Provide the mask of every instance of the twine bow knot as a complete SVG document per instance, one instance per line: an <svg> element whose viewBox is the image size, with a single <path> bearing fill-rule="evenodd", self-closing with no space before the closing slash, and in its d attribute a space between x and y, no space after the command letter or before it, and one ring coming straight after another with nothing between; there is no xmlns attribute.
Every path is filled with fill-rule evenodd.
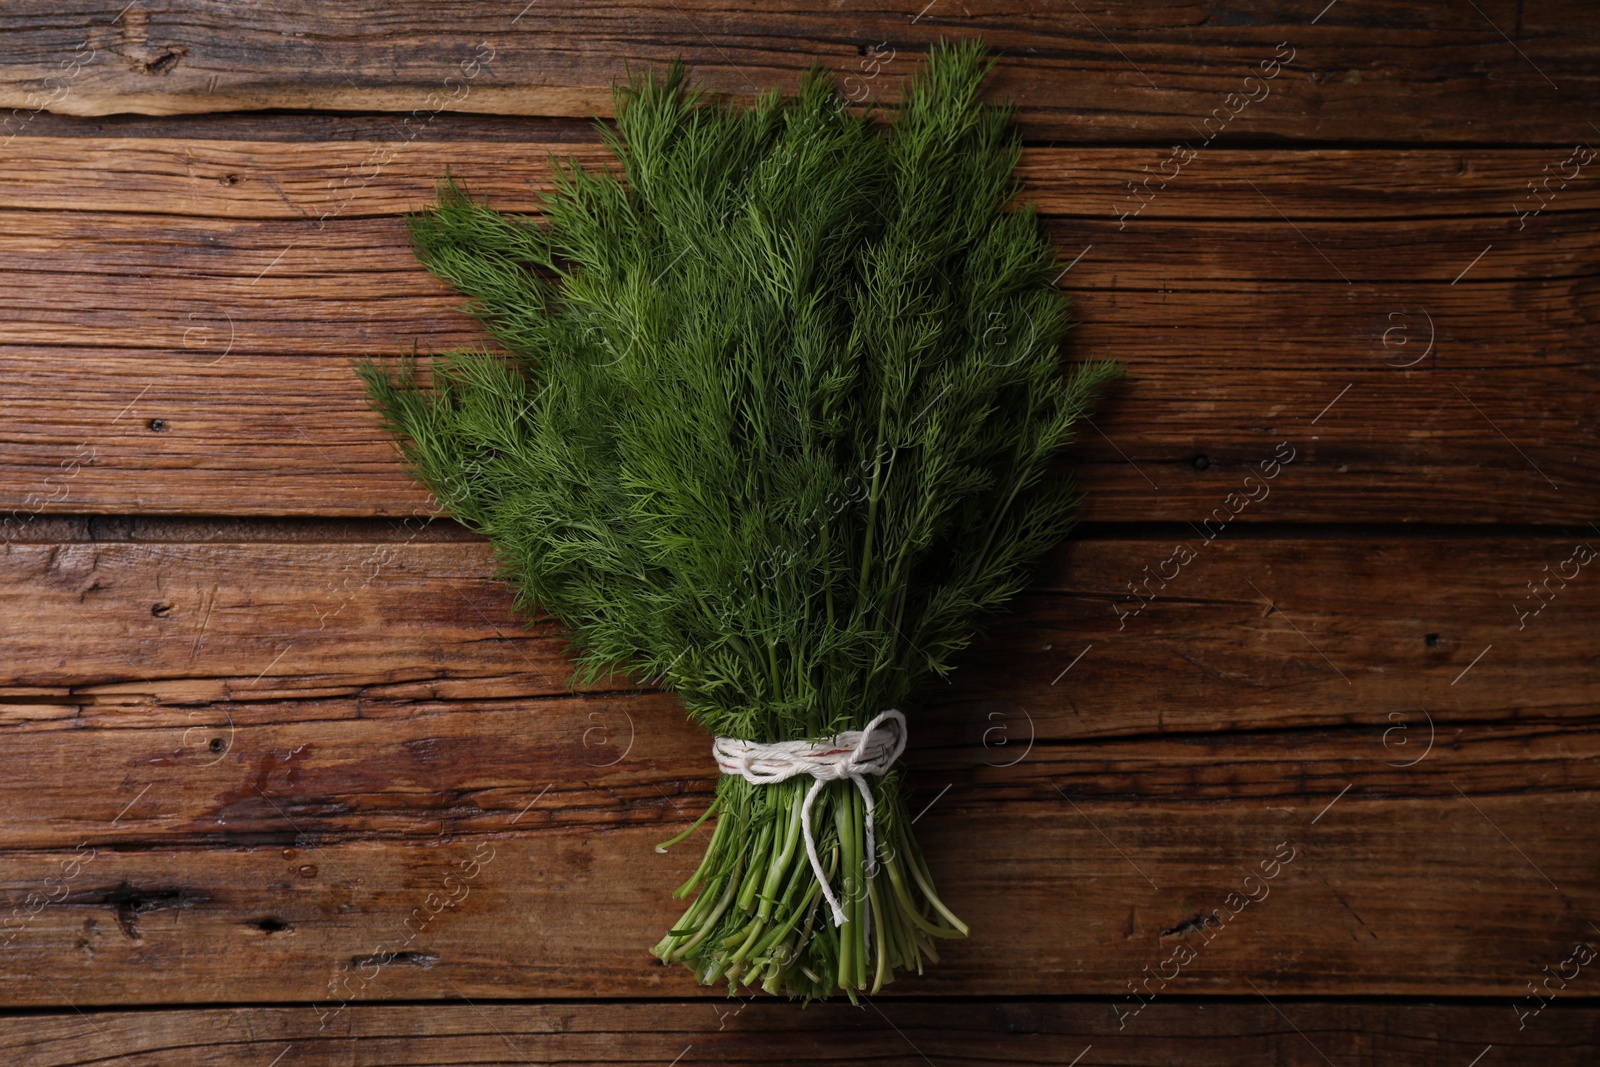
<svg viewBox="0 0 1600 1067"><path fill-rule="evenodd" d="M853 780L865 802L865 840L869 879L876 870L875 832L872 795L865 776L885 774L905 750L907 729L904 715L896 709L886 709L870 721L862 730L847 730L823 742L787 741L765 744L730 738L716 738L713 752L721 772L737 775L754 784L774 784L804 773L815 778L802 804L801 819L807 855L837 927L848 920L830 885L818 855L811 825L811 811L815 800L829 780Z"/></svg>

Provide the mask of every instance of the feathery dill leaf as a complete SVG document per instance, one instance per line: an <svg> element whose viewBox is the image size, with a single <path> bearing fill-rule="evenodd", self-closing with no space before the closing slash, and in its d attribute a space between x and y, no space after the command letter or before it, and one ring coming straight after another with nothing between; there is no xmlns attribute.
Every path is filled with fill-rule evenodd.
<svg viewBox="0 0 1600 1067"><path fill-rule="evenodd" d="M1109 363L1083 364L1063 379L1058 352L1070 324L1054 252L1029 204L1013 209L1020 144L1008 106L983 105L978 92L992 64L978 41L939 42L909 85L887 134L848 110L825 69L814 65L793 98L768 92L747 108L709 106L675 61L661 77L633 77L616 91L616 131L602 126L615 168L555 164L556 184L533 215L502 214L447 180L435 205L407 219L421 263L461 292L501 351L461 350L432 359L426 384L409 360L393 372L370 360L357 368L410 469L452 515L494 542L523 613L543 609L571 631L580 685L619 671L663 682L711 733L763 742L822 738L856 728L948 669L982 620L1025 586L1031 563L1068 533L1078 499L1052 467L1100 388L1117 373ZM932 896L892 771L876 788L890 877L857 892L890 940L841 935L817 918L815 883L776 864L798 791L722 778L701 897L657 953L698 966L703 980L761 976L769 989L812 996L871 987L933 952L929 938L966 931ZM819 806L819 842L837 866L866 862L848 821L855 790L846 781ZM749 927L767 894L782 892L781 921ZM760 869L762 894L741 890Z"/></svg>

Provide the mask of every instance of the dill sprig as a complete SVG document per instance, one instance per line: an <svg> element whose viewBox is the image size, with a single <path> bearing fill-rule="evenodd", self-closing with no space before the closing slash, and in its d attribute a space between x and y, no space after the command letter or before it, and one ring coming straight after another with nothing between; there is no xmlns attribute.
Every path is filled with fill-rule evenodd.
<svg viewBox="0 0 1600 1067"><path fill-rule="evenodd" d="M425 375L408 359L392 371L369 360L357 369L411 471L455 518L491 539L523 613L548 612L567 627L576 657L575 686L622 673L675 690L690 717L716 735L766 742L832 737L904 702L918 686L947 672L982 620L1024 587L1035 558L1069 533L1078 497L1054 464L1113 366L1084 363L1064 379L1058 353L1070 323L1054 252L1030 204L1013 208L1020 143L1009 108L978 99L992 62L974 40L934 45L886 131L848 109L825 69L814 65L794 97L768 92L749 107L718 106L686 83L683 63L616 88L616 127L600 126L617 166L594 170L552 159L556 181L535 214L501 213L447 179L434 205L407 218L414 250L426 268L471 298L469 307L503 351L459 350L433 358ZM829 782L812 815L819 850L851 921L834 928L797 835L807 777L764 787L723 775L706 860L678 895L699 894L655 953L700 975L811 998L877 987L935 955L932 939L967 933L939 899L909 830L898 769L872 782L879 856L863 855L864 802L850 781Z"/></svg>

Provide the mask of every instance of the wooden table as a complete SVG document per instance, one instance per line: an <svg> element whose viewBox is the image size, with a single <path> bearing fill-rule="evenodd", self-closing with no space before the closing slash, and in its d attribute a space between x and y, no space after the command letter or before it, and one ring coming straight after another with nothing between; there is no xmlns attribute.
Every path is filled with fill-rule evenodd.
<svg viewBox="0 0 1600 1067"><path fill-rule="evenodd" d="M1600 541L1600 285L1600 11L1581 1L1007 4L938 0L878 8L481 3L13 0L0 15L0 256L8 297L0 331L0 631L0 1044L12 1064L511 1064L515 1063L1590 1064L1600 1052L1599 734ZM622 66L685 56L710 88L744 100L822 61L870 104L892 106L920 51L940 35L983 35L1000 56L990 89L1017 102L1027 188L1059 244L1080 320L1070 355L1119 358L1130 376L1076 447L1087 522L944 686L924 695L910 756L921 835L943 894L974 931L926 975L905 977L860 1007L723 997L649 957L696 850L652 851L705 807L714 781L706 738L665 694L618 684L573 692L559 630L516 618L485 543L428 513L366 409L349 360L474 342L479 330L407 251L399 213L427 202L445 167L504 208L531 207L554 153L592 161Z"/></svg>

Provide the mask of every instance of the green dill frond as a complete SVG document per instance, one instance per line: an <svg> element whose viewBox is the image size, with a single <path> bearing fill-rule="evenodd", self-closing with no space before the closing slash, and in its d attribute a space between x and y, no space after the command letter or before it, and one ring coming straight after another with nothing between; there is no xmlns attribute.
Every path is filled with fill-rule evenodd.
<svg viewBox="0 0 1600 1067"><path fill-rule="evenodd" d="M1064 375L1059 355L1071 322L1054 252L1031 206L1015 207L1020 142L1007 107L982 104L979 89L992 64L979 41L939 42L910 83L887 131L849 110L825 69L812 67L794 97L768 92L748 108L716 107L688 83L682 62L618 86L616 128L602 127L612 163L596 170L552 160L553 189L525 214L502 213L447 178L435 204L406 220L420 262L459 291L498 347L442 353L422 372L413 359L357 366L372 402L409 468L453 516L492 540L521 612L554 615L571 633L578 686L621 672L677 691L689 715L715 735L764 742L823 739L857 728L949 669L982 622L1027 585L1031 565L1070 531L1079 498L1058 467L1062 450L1117 368L1089 362ZM721 979L808 998L869 990L938 956L934 942L968 932L933 892L894 766L862 798L854 781L751 783L731 773L718 778L714 831L701 868L677 892L696 899L653 951L710 983ZM824 884L838 890L840 926L819 906ZM797 841L814 827L818 870ZM864 841L870 811L876 824L875 853Z"/></svg>
<svg viewBox="0 0 1600 1067"><path fill-rule="evenodd" d="M939 42L912 81L886 134L848 110L826 71L813 67L792 98L768 92L750 108L716 108L687 83L682 63L618 88L612 169L558 168L555 189L528 215L502 214L447 180L436 204L407 218L417 257L461 293L503 352L459 351L434 358L427 386L408 360L393 372L372 361L359 367L373 403L413 472L452 514L493 541L525 611L541 608L571 629L581 683L620 669L676 689L690 714L715 734L771 741L853 729L945 671L983 618L1025 586L1029 565L1069 531L1077 498L1051 468L1114 367L1090 363L1063 377L1059 352L1070 322L1054 252L1030 205L1013 211L1020 143L1007 107L982 104L979 88L991 65L978 41Z"/></svg>

